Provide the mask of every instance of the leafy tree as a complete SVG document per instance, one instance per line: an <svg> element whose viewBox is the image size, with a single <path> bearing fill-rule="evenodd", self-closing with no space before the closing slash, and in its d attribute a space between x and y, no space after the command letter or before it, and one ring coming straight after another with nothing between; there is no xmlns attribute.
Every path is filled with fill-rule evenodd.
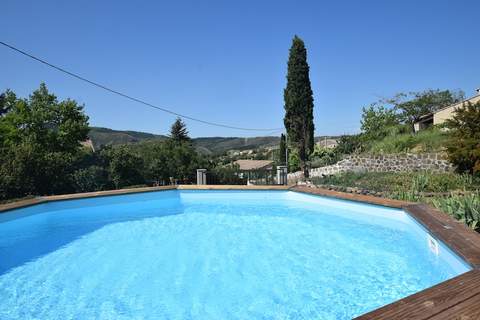
<svg viewBox="0 0 480 320"><path fill-rule="evenodd" d="M284 164L286 160L286 138L284 134L281 134L279 148L279 162L280 164Z"/></svg>
<svg viewBox="0 0 480 320"><path fill-rule="evenodd" d="M170 139L176 142L190 142L190 137L188 136L188 132L185 124L182 120L181 118L177 118L175 122L172 125L170 131Z"/></svg>
<svg viewBox="0 0 480 320"><path fill-rule="evenodd" d="M468 103L456 110L452 119L447 120L446 125L450 130L451 140L447 147L447 151L451 162L455 164L460 172L465 172L479 174L480 172L480 102L474 104Z"/></svg>
<svg viewBox="0 0 480 320"><path fill-rule="evenodd" d="M317 144L314 149L313 154L312 152L311 157L312 167L320 167L334 164L339 161L341 157L340 156L337 151L337 150L331 148L327 148Z"/></svg>
<svg viewBox="0 0 480 320"><path fill-rule="evenodd" d="M308 177L308 170L306 165L309 155L313 150L314 145L313 100L313 94L309 77L309 66L307 62L307 52L304 43L299 37L295 36L291 45L288 63L287 84L284 93L285 112L284 123L287 130L290 145L297 150L300 161L300 167L306 177Z"/></svg>
<svg viewBox="0 0 480 320"><path fill-rule="evenodd" d="M81 168L77 170L72 174L72 178L75 190L75 192L88 192L99 191L109 189L109 185L108 174L106 170L102 167L98 165L93 165L85 168Z"/></svg>
<svg viewBox="0 0 480 320"><path fill-rule="evenodd" d="M364 140L362 136L360 135L345 135L341 136L337 143L337 145L335 149L337 153L342 154L346 154L359 153L364 151L365 147Z"/></svg>
<svg viewBox="0 0 480 320"><path fill-rule="evenodd" d="M243 185L247 183L247 179L245 174L240 174L239 165L237 164L230 164L226 165L218 165L211 169L211 174L215 180L216 184L239 185Z"/></svg>
<svg viewBox="0 0 480 320"><path fill-rule="evenodd" d="M456 92L448 90L438 90L427 90L420 92L400 93L390 99L386 99L382 102L390 103L399 113L400 118L403 123L407 124L411 127L412 133L414 130L414 123L418 121L421 116L431 113L462 100L464 95L461 91Z"/></svg>
<svg viewBox="0 0 480 320"><path fill-rule="evenodd" d="M164 141L151 141L129 146L133 150L143 159L144 166L143 169L143 175L148 183L159 184L164 184L169 183L170 178L178 180L184 183L189 183L195 181L196 169L207 166L207 162L203 157L198 154L190 143L186 142L181 143L170 140Z"/></svg>
<svg viewBox="0 0 480 320"><path fill-rule="evenodd" d="M137 154L133 152L126 146L119 146L102 150L102 156L106 158L108 163L108 170L109 178L113 183L116 189L144 183L144 179L141 173L141 170L143 166L143 161Z"/></svg>
<svg viewBox="0 0 480 320"><path fill-rule="evenodd" d="M289 172L293 172L297 171L301 168L300 165L301 160L300 159L297 149L289 149L288 158L288 170Z"/></svg>
<svg viewBox="0 0 480 320"><path fill-rule="evenodd" d="M15 94L10 90L7 89L5 92L0 94L0 116L4 115L5 114L10 110L12 109L15 104L17 99Z"/></svg>
<svg viewBox="0 0 480 320"><path fill-rule="evenodd" d="M382 105L378 105L375 103L369 106L362 109L363 110L361 122L361 127L362 133L366 140L376 140L384 138L388 133L388 128L398 125L400 123L397 115L394 109L389 109Z"/></svg>
<svg viewBox="0 0 480 320"><path fill-rule="evenodd" d="M0 118L0 146L1 152L0 175L2 176L0 188L5 197L17 197L29 194L49 194L72 191L70 174L73 169L73 164L80 149L80 142L87 138L88 128L88 118L83 112L83 107L72 100L58 101L56 97L48 91L46 85L42 83L39 89L33 92L28 99L19 99L10 91L4 92L2 100L2 110L3 114Z"/></svg>

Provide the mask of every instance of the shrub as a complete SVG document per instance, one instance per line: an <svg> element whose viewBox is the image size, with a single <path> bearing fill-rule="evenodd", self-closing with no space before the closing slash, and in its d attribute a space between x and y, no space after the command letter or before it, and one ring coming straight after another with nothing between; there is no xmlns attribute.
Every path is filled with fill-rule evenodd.
<svg viewBox="0 0 480 320"><path fill-rule="evenodd" d="M361 127L362 133L367 140L375 140L383 138L389 134L388 130L390 127L398 125L399 123L398 117L394 109L389 109L382 105L378 105L374 103L367 108L363 107L362 112Z"/></svg>
<svg viewBox="0 0 480 320"><path fill-rule="evenodd" d="M459 108L455 111L453 119L447 120L446 125L450 130L450 135L451 137L447 146L447 150L450 161L457 166L458 171L479 174L480 172L480 102L473 104L467 104Z"/></svg>
<svg viewBox="0 0 480 320"><path fill-rule="evenodd" d="M247 178L240 174L238 165L226 165L224 166L218 166L212 169L211 173L207 173L208 184L216 184L237 185L243 185L247 183Z"/></svg>
<svg viewBox="0 0 480 320"><path fill-rule="evenodd" d="M331 165L337 162L341 159L341 156L337 153L335 149L327 148L316 145L314 151L310 157L311 159L311 167L314 168L330 165Z"/></svg>
<svg viewBox="0 0 480 320"><path fill-rule="evenodd" d="M76 170L72 175L72 179L74 184L75 192L84 192L99 191L104 190L109 188L108 174L103 168L99 166L94 165L89 167Z"/></svg>
<svg viewBox="0 0 480 320"><path fill-rule="evenodd" d="M344 135L339 138L335 151L340 154L346 154L359 153L364 151L365 150L365 146L363 137L360 135Z"/></svg>
<svg viewBox="0 0 480 320"><path fill-rule="evenodd" d="M433 202L434 206L440 210L448 214L454 218L464 223L468 226L477 231L480 231L480 193L475 193L477 194L462 196L451 196L447 198L442 198L434 199Z"/></svg>

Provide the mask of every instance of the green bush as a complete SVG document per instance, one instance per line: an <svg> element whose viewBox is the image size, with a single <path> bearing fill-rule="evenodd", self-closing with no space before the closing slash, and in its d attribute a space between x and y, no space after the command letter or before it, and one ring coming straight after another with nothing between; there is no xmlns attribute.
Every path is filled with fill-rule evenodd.
<svg viewBox="0 0 480 320"><path fill-rule="evenodd" d="M93 165L86 168L82 168L75 171L72 175L72 179L74 184L75 192L86 192L99 191L109 189L112 187L108 180L108 174L105 169L99 166Z"/></svg>
<svg viewBox="0 0 480 320"><path fill-rule="evenodd" d="M433 205L440 210L448 214L454 218L464 223L468 226L477 231L480 231L480 192L475 194L462 196L452 196L445 198L438 198L433 200Z"/></svg>
<svg viewBox="0 0 480 320"><path fill-rule="evenodd" d="M450 131L451 138L448 143L447 150L451 162L455 164L460 172L466 172L480 175L480 102L473 104L468 104L456 110L453 119L448 120L446 124Z"/></svg>
<svg viewBox="0 0 480 320"><path fill-rule="evenodd" d="M237 185L246 185L247 181L246 177L240 173L238 165L227 165L223 166L218 166L212 169L210 173L207 172L207 179L209 184L214 184Z"/></svg>
<svg viewBox="0 0 480 320"><path fill-rule="evenodd" d="M335 149L322 147L318 145L316 145L313 152L310 157L310 166L313 168L321 167L324 166L331 165L337 162L341 159L341 156L337 153Z"/></svg>
<svg viewBox="0 0 480 320"><path fill-rule="evenodd" d="M364 139L362 135L358 134L359 135L345 135L340 137L337 142L337 147L336 145L335 151L339 154L346 154L359 153L364 151L365 150L365 146Z"/></svg>

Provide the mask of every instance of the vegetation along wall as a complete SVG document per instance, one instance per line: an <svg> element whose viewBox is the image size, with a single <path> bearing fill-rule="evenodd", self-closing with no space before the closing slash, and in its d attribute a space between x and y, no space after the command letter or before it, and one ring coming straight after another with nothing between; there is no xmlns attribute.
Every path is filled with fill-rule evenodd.
<svg viewBox="0 0 480 320"><path fill-rule="evenodd" d="M445 155L441 153L423 153L421 154L401 154L379 155L371 155L367 154L351 155L333 165L316 168L310 170L310 177L329 175L346 172L397 172L420 171L446 172L453 171L454 168L452 164L448 162ZM295 182L301 176L301 172L295 172L288 175L289 182Z"/></svg>

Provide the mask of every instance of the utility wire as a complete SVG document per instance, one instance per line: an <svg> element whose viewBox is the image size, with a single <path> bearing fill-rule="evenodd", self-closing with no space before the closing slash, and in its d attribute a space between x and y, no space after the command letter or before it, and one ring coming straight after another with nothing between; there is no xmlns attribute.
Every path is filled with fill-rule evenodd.
<svg viewBox="0 0 480 320"><path fill-rule="evenodd" d="M39 62L56 70L66 74L79 80L89 83L89 84L97 87L130 100L147 106L182 118L194 121L208 125L226 128L231 129L249 131L272 131L281 130L284 128L249 128L233 126L204 120L181 114L163 107L158 106L110 88L106 86L69 71L61 67L55 65L33 55L15 47L4 42L0 41L0 44L14 51Z"/></svg>

